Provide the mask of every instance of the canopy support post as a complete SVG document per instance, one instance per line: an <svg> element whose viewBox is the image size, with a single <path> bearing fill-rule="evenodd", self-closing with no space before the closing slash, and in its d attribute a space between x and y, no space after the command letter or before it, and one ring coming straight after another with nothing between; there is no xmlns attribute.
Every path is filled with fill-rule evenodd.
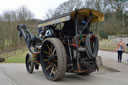
<svg viewBox="0 0 128 85"><path fill-rule="evenodd" d="M75 35L76 41L76 53L77 65L78 72L80 69L80 65L79 58L80 58L78 50L78 46L80 34L78 32L78 17L77 19L78 15L78 11L76 11L75 16L75 31L76 37Z"/></svg>

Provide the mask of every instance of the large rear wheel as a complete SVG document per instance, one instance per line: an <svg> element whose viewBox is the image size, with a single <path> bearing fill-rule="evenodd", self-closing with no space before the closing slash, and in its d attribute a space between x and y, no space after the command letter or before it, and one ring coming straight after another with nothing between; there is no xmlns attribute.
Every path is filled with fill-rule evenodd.
<svg viewBox="0 0 128 85"><path fill-rule="evenodd" d="M47 78L47 79L52 80L54 81L59 80L63 77L66 71L67 63L67 58L65 49L62 43L59 39L55 38L48 38L45 40L44 41L42 45L41 51L40 62L44 73Z"/></svg>

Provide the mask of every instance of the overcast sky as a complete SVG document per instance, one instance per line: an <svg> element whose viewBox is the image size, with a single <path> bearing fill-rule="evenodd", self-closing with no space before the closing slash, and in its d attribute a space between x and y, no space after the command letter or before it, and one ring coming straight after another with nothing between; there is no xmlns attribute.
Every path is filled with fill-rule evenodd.
<svg viewBox="0 0 128 85"><path fill-rule="evenodd" d="M35 17L35 18L42 19L43 19L43 18L45 15L48 9L54 9L55 8L60 4L66 1L69 1L67 0L0 0L0 15L3 11L7 10L11 10L14 9L14 10L23 5L25 5L27 7L34 13Z"/></svg>

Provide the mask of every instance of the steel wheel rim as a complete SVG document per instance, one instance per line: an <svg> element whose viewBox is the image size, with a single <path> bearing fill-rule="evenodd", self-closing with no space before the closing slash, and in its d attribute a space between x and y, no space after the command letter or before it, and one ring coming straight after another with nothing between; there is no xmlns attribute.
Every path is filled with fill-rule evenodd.
<svg viewBox="0 0 128 85"><path fill-rule="evenodd" d="M32 67L31 59L29 58L28 57L27 64L27 68L30 72L31 71Z"/></svg>
<svg viewBox="0 0 128 85"><path fill-rule="evenodd" d="M47 41L42 45L44 46L43 49L42 53L43 55L41 58L42 63L43 61L43 68L45 75L47 75L49 79L51 79L55 77L57 72L58 64L57 59L57 55L55 46L49 41Z"/></svg>

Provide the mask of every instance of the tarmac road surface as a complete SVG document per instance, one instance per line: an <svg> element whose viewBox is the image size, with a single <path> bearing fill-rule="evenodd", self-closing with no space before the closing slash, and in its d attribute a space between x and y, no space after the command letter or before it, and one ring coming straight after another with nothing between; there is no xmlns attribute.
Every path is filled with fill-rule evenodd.
<svg viewBox="0 0 128 85"><path fill-rule="evenodd" d="M0 63L0 85L128 85L128 72L112 72L105 69L103 69L99 72L95 72L89 75L83 76L78 75L74 73L66 73L66 74L62 80L61 81L53 82L46 79L41 69L37 70L35 70L33 74L31 74L27 73L26 68L24 64L19 64L11 63L13 64ZM102 51L100 51L101 53L99 54L102 54ZM107 59L106 56L105 59ZM103 56L102 58L104 58ZM107 64L109 64L108 62ZM126 68L125 66L124 68ZM108 61L109 63L109 60Z"/></svg>

